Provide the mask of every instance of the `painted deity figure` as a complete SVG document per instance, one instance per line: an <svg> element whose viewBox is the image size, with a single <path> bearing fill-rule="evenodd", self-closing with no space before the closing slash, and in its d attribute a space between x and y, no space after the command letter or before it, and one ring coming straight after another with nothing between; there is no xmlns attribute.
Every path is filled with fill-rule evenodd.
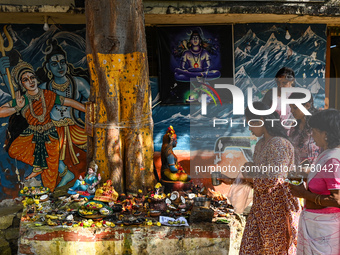
<svg viewBox="0 0 340 255"><path fill-rule="evenodd" d="M28 179L41 175L43 185L53 191L57 183L59 152L59 143L58 134L52 121L50 113L55 105L62 106L72 107L80 111L86 112L84 105L72 99L63 97L51 91L38 88L38 82L33 68L30 64L20 60L18 64L12 69L11 74L12 82L18 90L14 93L16 98L4 104L0 107L0 117L7 117L17 113L22 115L26 119L27 127L18 134L17 127L11 127L15 130L8 130L8 134L6 145L9 156L32 166L34 171L25 178ZM9 68L9 66L4 67Z"/></svg>
<svg viewBox="0 0 340 255"><path fill-rule="evenodd" d="M86 159L86 154L87 136L84 130L84 123L78 111L70 107L66 106L55 105L51 111L51 117L52 121L56 127L59 137L60 148L59 171L59 176L62 178L58 186L62 186L74 179L75 173L80 173L83 167L80 163L82 159ZM90 86L86 78L86 72L80 68L74 68L72 64L68 63L66 53L58 44L56 40L46 42L48 43L45 52L45 60L42 67L37 70L38 77L44 82L39 86L43 89L46 89L66 98L70 98L80 102L87 101L90 94Z"/></svg>
<svg viewBox="0 0 340 255"><path fill-rule="evenodd" d="M188 49L182 54L181 60L180 67L175 69L175 79L178 81L189 82L191 78L201 77L207 79L205 80L210 80L219 78L221 74L219 70L211 70L211 58L209 53L203 46L203 41L201 37L199 32L196 30L191 33L188 45Z"/></svg>
<svg viewBox="0 0 340 255"><path fill-rule="evenodd" d="M92 160L89 164L88 168L87 173L84 178L81 176L79 176L79 177L71 188L69 188L69 191L73 192L73 191L77 192L78 191L87 191L91 194L94 194L96 185L100 182L101 178L100 174L99 173L97 177L96 174L98 169L98 165L93 161Z"/></svg>
<svg viewBox="0 0 340 255"><path fill-rule="evenodd" d="M162 161L161 174L162 180L179 181L185 182L190 180L191 179L189 175L185 173L185 172L181 165L178 163L177 156L174 154L173 149L177 144L177 136L172 126L170 126L167 131L165 135L163 137L163 142L161 150L161 163Z"/></svg>

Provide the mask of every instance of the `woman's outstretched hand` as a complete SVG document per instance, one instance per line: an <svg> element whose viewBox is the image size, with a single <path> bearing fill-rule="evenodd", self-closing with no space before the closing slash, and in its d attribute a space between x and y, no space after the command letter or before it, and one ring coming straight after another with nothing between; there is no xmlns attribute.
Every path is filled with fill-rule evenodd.
<svg viewBox="0 0 340 255"><path fill-rule="evenodd" d="M228 185L233 183L235 179L236 178L231 178L227 177L225 178L217 178L217 180L218 180L225 184L229 184Z"/></svg>
<svg viewBox="0 0 340 255"><path fill-rule="evenodd" d="M300 185L296 185L289 183L289 187L293 196L300 198L305 198L306 192L307 191L305 187L302 182Z"/></svg>

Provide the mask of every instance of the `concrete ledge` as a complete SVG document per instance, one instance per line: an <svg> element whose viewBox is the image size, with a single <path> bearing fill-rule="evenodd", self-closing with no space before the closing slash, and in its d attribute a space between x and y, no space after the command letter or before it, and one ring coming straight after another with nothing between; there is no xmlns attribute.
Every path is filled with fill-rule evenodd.
<svg viewBox="0 0 340 255"><path fill-rule="evenodd" d="M0 209L0 255L5 255L16 254L18 248L17 244L19 233L19 226L21 217L22 209L22 205L18 205L12 201L2 201Z"/></svg>
<svg viewBox="0 0 340 255"><path fill-rule="evenodd" d="M229 252L230 240L230 232L229 225L225 224L201 223L197 224L193 224L189 227L183 228L184 227L129 226L110 228L87 228L75 227L71 228L55 227L33 227L31 223L22 222L20 229L19 249L18 254L52 254L56 255L61 254L155 254L170 254L174 255L179 254L207 254L211 253L222 254L233 254Z"/></svg>
<svg viewBox="0 0 340 255"><path fill-rule="evenodd" d="M292 0L280 1L282 0L266 1L217 1L165 1L145 0L143 2L146 25L173 24L208 24L229 23L233 24L240 23L311 23L326 24L331 26L340 25L339 17L340 13L339 5L340 0L310 0L304 1ZM5 4L9 1L0 4L0 23L18 23L18 19L20 24L43 24L45 15L50 17L49 23L56 24L86 24L85 9L79 5L70 4L69 0L64 0L62 4L56 5L51 2L35 0L42 4L33 5Z"/></svg>

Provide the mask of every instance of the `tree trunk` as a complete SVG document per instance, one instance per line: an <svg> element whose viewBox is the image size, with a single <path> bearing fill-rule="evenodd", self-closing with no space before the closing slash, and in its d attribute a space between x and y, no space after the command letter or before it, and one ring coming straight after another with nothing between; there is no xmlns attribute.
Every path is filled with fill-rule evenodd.
<svg viewBox="0 0 340 255"><path fill-rule="evenodd" d="M153 172L153 126L151 106L151 92L149 80L144 19L142 0L86 0L86 23L87 59L91 77L91 95L89 101L96 103L94 113L96 118L94 126L93 137L89 137L88 154L88 160L95 159L104 180L111 179L116 190L120 192L134 193L139 189L151 188L155 183L155 178Z"/></svg>

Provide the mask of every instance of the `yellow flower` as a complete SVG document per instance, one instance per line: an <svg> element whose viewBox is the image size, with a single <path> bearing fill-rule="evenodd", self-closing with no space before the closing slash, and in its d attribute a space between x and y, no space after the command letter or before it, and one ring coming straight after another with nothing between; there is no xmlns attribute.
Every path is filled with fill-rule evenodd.
<svg viewBox="0 0 340 255"><path fill-rule="evenodd" d="M35 187L31 187L32 190L35 190Z"/></svg>
<svg viewBox="0 0 340 255"><path fill-rule="evenodd" d="M142 190L140 189L139 188L138 193L142 193Z"/></svg>
<svg viewBox="0 0 340 255"><path fill-rule="evenodd" d="M24 187L24 190L27 191L28 189L28 187Z"/></svg>
<svg viewBox="0 0 340 255"><path fill-rule="evenodd" d="M147 224L147 225L152 226L152 221L148 221Z"/></svg>
<svg viewBox="0 0 340 255"><path fill-rule="evenodd" d="M161 183L157 183L155 186L156 189L162 187Z"/></svg>
<svg viewBox="0 0 340 255"><path fill-rule="evenodd" d="M25 192L22 190L19 192L22 194Z"/></svg>
<svg viewBox="0 0 340 255"><path fill-rule="evenodd" d="M160 228L161 224L160 222L159 222L157 222L157 226L159 226Z"/></svg>

